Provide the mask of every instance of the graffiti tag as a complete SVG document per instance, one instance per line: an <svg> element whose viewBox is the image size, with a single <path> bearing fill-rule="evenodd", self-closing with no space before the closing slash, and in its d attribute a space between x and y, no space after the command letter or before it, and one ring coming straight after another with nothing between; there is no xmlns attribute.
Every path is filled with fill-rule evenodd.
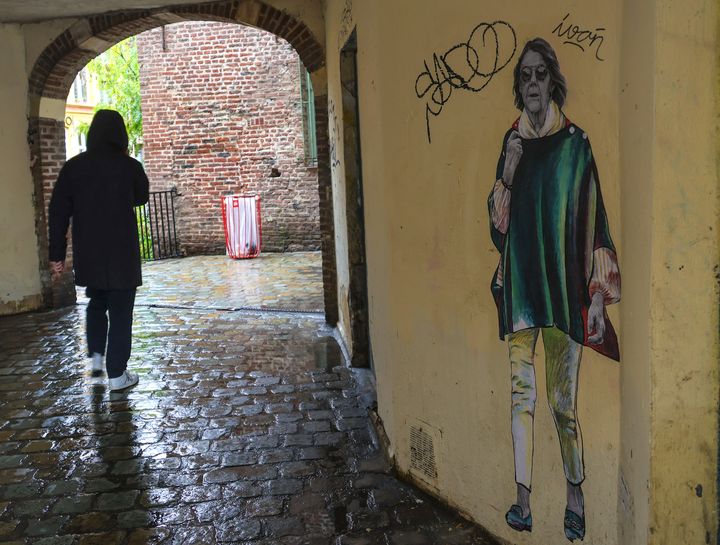
<svg viewBox="0 0 720 545"><path fill-rule="evenodd" d="M553 30L553 34L566 40L562 43L577 47L584 52L595 48L595 58L600 61L606 60L600 57L600 50L604 40L602 33L607 29L601 27L595 28L593 31L589 30L582 30L579 26L568 23L566 28L562 27L570 16L569 12Z"/></svg>
<svg viewBox="0 0 720 545"><path fill-rule="evenodd" d="M335 169L340 165L340 161L338 157L337 148L339 135L338 118L335 108L335 104L333 100L330 100L328 109L329 121L329 141L331 169Z"/></svg>
<svg viewBox="0 0 720 545"><path fill-rule="evenodd" d="M454 46L442 54L433 53L431 66L424 60L424 71L416 78L415 91L418 98L426 100L426 123L428 142L431 143L430 116L439 116L444 106L450 99L454 90L461 89L477 93L481 92L492 80L494 76L509 64L516 51L517 41L515 31L509 23L502 21L497 21L490 23L480 23L472 31L467 41Z"/></svg>

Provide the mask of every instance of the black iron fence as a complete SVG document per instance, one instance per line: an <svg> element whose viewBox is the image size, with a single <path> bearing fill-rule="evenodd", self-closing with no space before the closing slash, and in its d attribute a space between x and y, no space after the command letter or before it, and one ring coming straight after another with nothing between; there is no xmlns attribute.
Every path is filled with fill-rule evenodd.
<svg viewBox="0 0 720 545"><path fill-rule="evenodd" d="M180 196L175 188L168 191L150 192L149 200L147 204L135 208L136 217L140 241L141 256L143 260L157 260L180 256L175 217L175 199Z"/></svg>

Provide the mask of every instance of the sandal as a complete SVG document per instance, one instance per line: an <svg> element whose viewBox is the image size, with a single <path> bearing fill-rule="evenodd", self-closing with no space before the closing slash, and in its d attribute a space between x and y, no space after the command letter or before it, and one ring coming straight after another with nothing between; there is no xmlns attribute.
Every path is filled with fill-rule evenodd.
<svg viewBox="0 0 720 545"><path fill-rule="evenodd" d="M527 517L522 517L522 507L516 504L513 504L506 514L506 521L509 526L515 530L520 532L525 531L532 532L532 516L531 512Z"/></svg>

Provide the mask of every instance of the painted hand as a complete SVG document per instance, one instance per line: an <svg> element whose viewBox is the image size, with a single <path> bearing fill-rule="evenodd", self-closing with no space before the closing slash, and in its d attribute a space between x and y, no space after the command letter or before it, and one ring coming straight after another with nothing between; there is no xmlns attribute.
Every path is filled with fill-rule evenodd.
<svg viewBox="0 0 720 545"><path fill-rule="evenodd" d="M522 144L518 131L513 131L507 141L505 152L505 160L503 174L503 180L507 186L512 186L514 174L523 153Z"/></svg>
<svg viewBox="0 0 720 545"><path fill-rule="evenodd" d="M65 266L63 261L50 261L51 275L53 280L58 279L64 271Z"/></svg>
<svg viewBox="0 0 720 545"><path fill-rule="evenodd" d="M604 300L601 293L595 293L592 298L592 301L588 311L587 330L588 328L588 342L592 344L599 344L603 342L605 330L604 307Z"/></svg>

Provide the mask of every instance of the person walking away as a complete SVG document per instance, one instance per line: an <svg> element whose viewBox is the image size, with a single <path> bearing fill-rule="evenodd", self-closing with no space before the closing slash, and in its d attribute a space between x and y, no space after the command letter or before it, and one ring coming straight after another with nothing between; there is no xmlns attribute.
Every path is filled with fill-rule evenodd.
<svg viewBox="0 0 720 545"><path fill-rule="evenodd" d="M72 242L75 285L86 287L86 294L90 300L86 312L87 347L93 376L102 375L104 356L110 391L119 391L138 384L138 374L126 370L131 350L132 319L136 290L142 283L140 249L134 207L147 203L149 196L149 182L141 163L128 156L128 136L122 116L114 110L99 110L93 118L87 137L87 150L67 161L60 173L53 190L49 208L49 260L53 276L58 276L64 271L67 246L67 230L72 217Z"/></svg>

